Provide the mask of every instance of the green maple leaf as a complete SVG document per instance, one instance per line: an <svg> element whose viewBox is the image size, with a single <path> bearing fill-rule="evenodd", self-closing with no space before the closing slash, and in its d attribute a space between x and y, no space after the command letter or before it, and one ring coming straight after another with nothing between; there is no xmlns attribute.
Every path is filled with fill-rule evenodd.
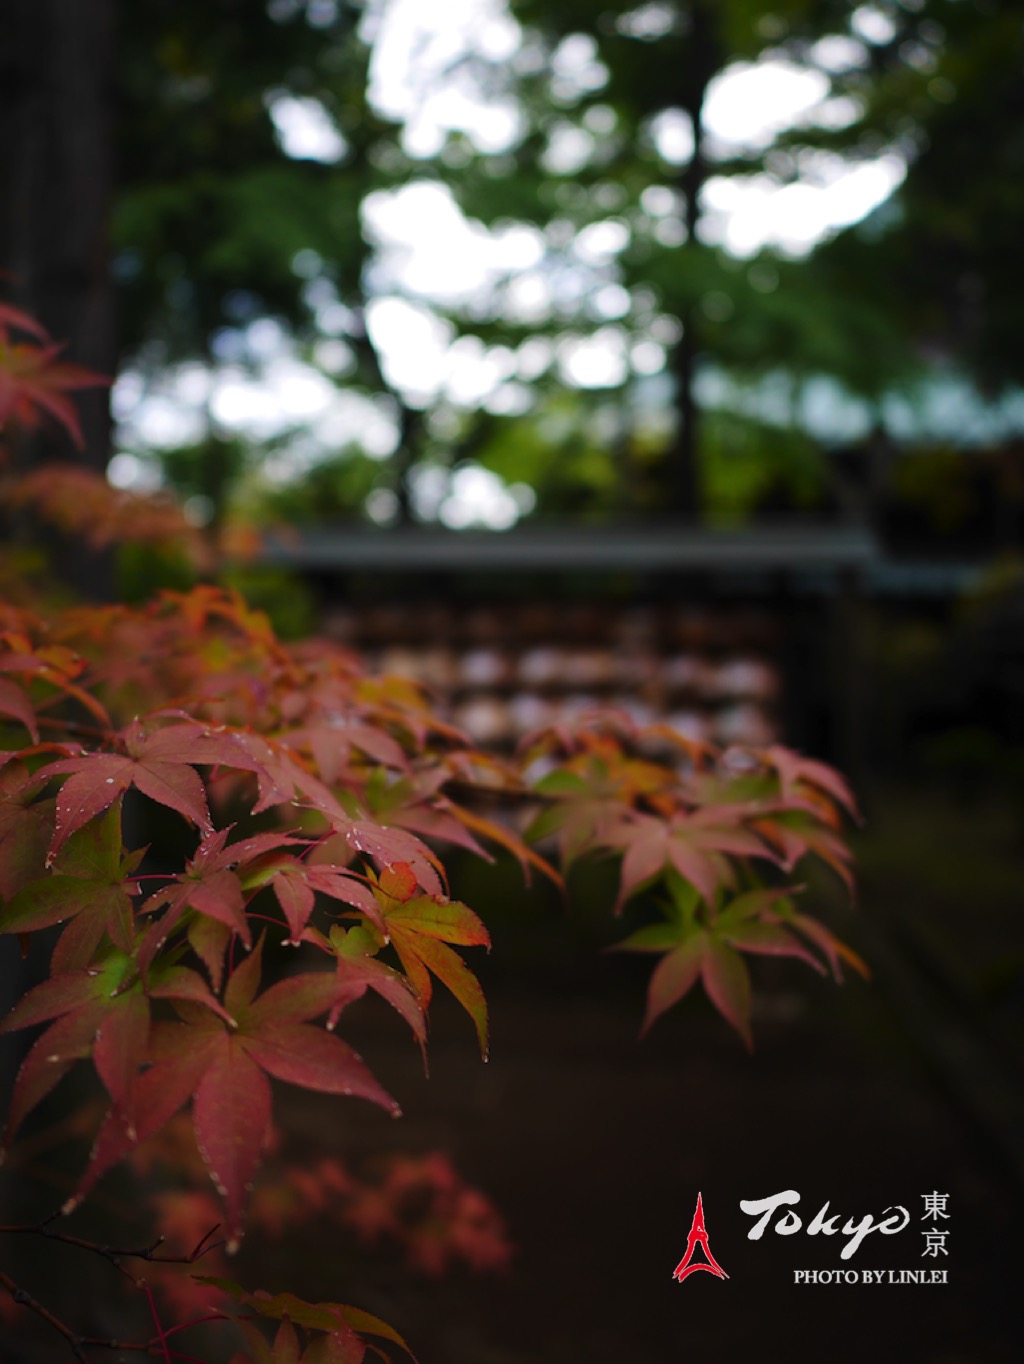
<svg viewBox="0 0 1024 1364"><path fill-rule="evenodd" d="M119 951L130 953L134 944L132 896L138 893L138 886L130 879L144 854L141 850L124 856L121 841L121 801L117 801L101 819L93 820L75 832L64 845L54 863L52 874L23 886L0 911L0 932L17 933L33 932L69 920L76 920L60 938L51 969L58 973L87 966L99 946L104 933Z"/></svg>

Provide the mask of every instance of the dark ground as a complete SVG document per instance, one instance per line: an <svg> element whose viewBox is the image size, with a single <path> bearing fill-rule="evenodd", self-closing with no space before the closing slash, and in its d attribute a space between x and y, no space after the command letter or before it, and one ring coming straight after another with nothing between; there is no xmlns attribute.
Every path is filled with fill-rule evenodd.
<svg viewBox="0 0 1024 1364"><path fill-rule="evenodd" d="M876 977L837 988L795 963L759 962L753 1057L701 997L664 1016L644 1042L636 1041L649 960L603 955L584 915L522 899L518 872L506 873L501 896L483 884L455 886L475 906L492 908L493 954L472 953L492 1003L492 1060L480 1062L469 1021L442 991L433 1008L429 1080L403 1023L378 1000L353 1005L341 1028L405 1109L398 1123L365 1103L325 1100L281 1086L278 1119L298 1151L334 1151L356 1166L377 1151L447 1151L464 1177L493 1198L518 1249L508 1274L488 1277L462 1268L435 1282L416 1275L385 1249L362 1252L350 1231L331 1225L262 1246L250 1239L233 1274L249 1284L292 1289L305 1298L348 1301L377 1312L405 1335L421 1364L682 1364L686 1360L783 1360L798 1364L1007 1364L1024 1356L1018 1295L1024 1204L1020 1126L1024 863L1018 813L1004 807L987 811L914 795L876 804L858 851L863 894L856 915L838 908L836 926L874 962ZM805 1225L827 1200L845 1221L903 1204L913 1220L898 1236L870 1235L850 1261L838 1258L844 1238L767 1235L752 1243L739 1201L797 1189ZM948 1269L948 1284L793 1284L794 1269ZM699 1190L712 1251L730 1279L697 1273L678 1285L671 1273L683 1255ZM923 1193L948 1193L948 1258L923 1258ZM61 1342L47 1336L40 1353L8 1338L0 1357L40 1364L72 1358ZM539 958L530 938L541 928L552 945ZM102 1264L83 1291L107 1292Z"/></svg>
<svg viewBox="0 0 1024 1364"><path fill-rule="evenodd" d="M974 816L945 805L928 813L916 799L876 811L863 853L863 905L842 924L868 955L885 954L886 966L870 984L855 978L840 991L793 964L765 963L752 1058L701 999L663 1018L642 1044L636 1039L648 962L584 954L560 970L490 973L494 1046L487 1066L475 1054L469 1022L444 998L436 1003L429 1081L423 1079L415 1049L381 1007L353 1017L357 1045L406 1110L400 1125L359 1104L344 1115L300 1096L287 1112L287 1126L300 1138L312 1132L350 1156L384 1144L412 1152L447 1148L466 1178L486 1191L504 1212L518 1251L509 1275L491 1279L462 1271L429 1283L393 1265L381 1273L368 1265L344 1286L333 1280L330 1244L301 1272L310 1296L344 1297L378 1311L406 1335L423 1364L677 1364L686 1358L941 1364L992 1364L1024 1357L1019 1300L1024 1193L1013 1158L1024 1132L1006 1128L1020 1111L972 1094L971 1075L990 1071L1016 1096L1020 1002L1005 986L1008 968L1019 964L1021 871L1013 816ZM797 1189L805 1225L827 1199L844 1220L904 1204L913 1220L899 1236L870 1235L851 1260L840 1261L841 1238L767 1235L752 1243L739 1201ZM948 1268L948 1284L794 1285L794 1268ZM670 1276L683 1253L699 1189L712 1250L730 1280L697 1273L679 1285ZM948 1193L948 1258L923 1258L923 1193ZM898 929L918 924L917 947L901 947ZM965 887L981 882L981 897L965 899ZM502 925L498 925L493 962L502 953ZM928 973L938 958L950 979Z"/></svg>
<svg viewBox="0 0 1024 1364"><path fill-rule="evenodd" d="M428 1285L389 1271L386 1286L345 1284L344 1296L380 1310L408 1336L423 1364L668 1364L699 1350L708 1359L864 1360L965 1364L1014 1359L1011 1290L1016 1280L1019 1217L1002 1178L964 1122L934 1090L896 1039L867 1049L850 1036L841 1010L816 1008L793 1019L762 1020L758 1054L752 1061L710 1020L684 1020L637 1048L625 1013L589 1001L497 999L494 1060L482 1068L463 1029L438 1026L429 1084L417 1077L415 1058L377 1046L377 1068L404 1097L406 1115L398 1138L405 1149L450 1148L463 1172L491 1194L505 1213L519 1252L509 1277L492 1281L462 1273ZM787 1188L799 1190L808 1218L828 1198L833 1210L859 1217L902 1202L914 1220L901 1236L866 1243L848 1265L916 1269L934 1264L921 1258L921 1194L937 1189L950 1194L949 1285L796 1286L794 1267L842 1268L837 1251L820 1237L745 1239L750 1225L737 1203ZM697 1274L679 1286L670 1275L684 1251L697 1190L702 1190L711 1248L730 1280ZM374 1115L360 1115L343 1140L344 1147L397 1136ZM322 1246L305 1288L312 1296L340 1294L330 1275L330 1251ZM779 994L768 1003L788 1014L794 997ZM305 1105L291 1116L302 1127L313 1119Z"/></svg>

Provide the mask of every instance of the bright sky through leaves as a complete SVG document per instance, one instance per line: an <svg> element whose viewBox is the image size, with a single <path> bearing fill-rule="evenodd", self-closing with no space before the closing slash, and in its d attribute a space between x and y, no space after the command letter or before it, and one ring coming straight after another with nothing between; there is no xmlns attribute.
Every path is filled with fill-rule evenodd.
<svg viewBox="0 0 1024 1364"><path fill-rule="evenodd" d="M552 276L543 232L527 223L490 230L464 217L446 187L430 179L425 165L423 178L369 196L362 206L364 229L375 248L366 320L387 380L414 409L443 399L454 407L515 414L529 404L529 358L457 333L434 309L482 306L501 287L509 319L542 325L558 310L586 300L599 327L577 336L568 327L551 356L558 376L570 386L598 390L617 387L631 374L657 374L667 355L656 339L632 345L619 321L630 308L630 295L616 280L616 257L628 243L628 229L615 219L590 224L573 242L569 265ZM162 392L145 391L131 371L119 378L114 395L122 445L144 453L199 439L210 417L222 428L260 441L301 429L265 468L271 480L286 481L350 442L378 459L394 450L398 435L386 405L337 386L349 361L344 341L328 342L315 357L326 375L306 363L274 322L257 321L236 341L225 337L223 361L212 374L190 364L168 375ZM463 133L483 154L499 154L516 145L524 124L512 93L482 92L463 58L475 54L502 64L520 49L521 32L501 0L450 0L430 7L417 0L382 0L369 7L362 30L373 45L369 99L382 114L402 123L402 148L415 160L438 155L450 133ZM711 176L706 186L698 232L703 240L744 258L767 246L797 257L881 204L904 177L904 162L892 152L853 165L823 152L803 160L794 182L781 186L766 174ZM716 159L762 150L782 131L797 126L842 127L858 115L850 101L830 97L827 76L780 58L734 64L711 82L705 117L709 153ZM266 100L283 151L291 158L343 162L347 145L318 101L270 90ZM432 515L453 526L483 524L499 530L514 523L528 499L513 496L494 475L474 474L433 501ZM552 82L567 98L601 88L606 75L589 37L570 35L553 54ZM815 55L824 68L838 71L862 64L876 11L865 5L850 36L822 39ZM585 165L603 133L598 122L584 129L566 121L548 147L549 168L565 173ZM669 110L650 126L657 152L667 164L684 165L692 150L693 132L682 112ZM153 477L143 458L121 455L112 462L111 481L133 487ZM643 203L665 245L678 225L673 204L658 203L652 189ZM306 251L295 270L314 279L319 261ZM655 26L662 8L654 3L633 13ZM328 333L338 331L328 314L339 305L326 303L319 319ZM377 498L376 511L386 520L391 508Z"/></svg>

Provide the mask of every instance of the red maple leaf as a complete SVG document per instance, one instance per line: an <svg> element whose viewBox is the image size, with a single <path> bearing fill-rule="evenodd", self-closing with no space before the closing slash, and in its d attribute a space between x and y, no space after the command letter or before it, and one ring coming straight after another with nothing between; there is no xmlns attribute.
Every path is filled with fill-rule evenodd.
<svg viewBox="0 0 1024 1364"><path fill-rule="evenodd" d="M271 1094L268 1076L321 1092L364 1097L398 1115L398 1104L385 1092L353 1049L325 1029L308 1021L328 1012L336 1002L339 987L333 973L308 973L283 980L257 996L261 972L261 953L259 945L232 973L225 988L222 1010L232 1021L217 1016L207 1003L179 1003L183 1022L156 1024L148 1056L149 1068L136 1076L130 1093L135 1129L130 1133L113 1110L102 1127L77 1195L80 1199L104 1171L126 1155L134 1143L160 1129L194 1094L193 1114L197 1144L217 1188L225 1200L230 1234L240 1238L246 1191L258 1168L270 1122Z"/></svg>
<svg viewBox="0 0 1024 1364"><path fill-rule="evenodd" d="M4 304L0 317L0 428L11 420L29 429L38 425L44 412L56 419L67 431L76 445L81 449L84 443L76 411L67 394L73 390L110 384L110 379L77 365L57 360L63 346L47 342L45 332L22 313ZM43 344L11 342L7 327L12 324L35 335Z"/></svg>
<svg viewBox="0 0 1024 1364"><path fill-rule="evenodd" d="M130 968L127 956L113 952L104 962L86 969L50 977L24 995L0 1025L0 1032L14 1031L48 1021L49 1025L30 1050L18 1074L7 1120L6 1137L13 1134L31 1109L49 1093L74 1061L93 1054L96 1067L123 1120L131 1127L129 1089L147 1048L149 1009L140 987L124 988Z"/></svg>
<svg viewBox="0 0 1024 1364"><path fill-rule="evenodd" d="M132 786L155 801L177 811L207 835L213 832L204 786L195 766L222 764L252 771L257 765L235 733L217 732L195 721L167 725L149 724L135 720L114 736L123 752L114 753L89 753L56 761L46 766L38 775L49 777L69 774L57 797L56 829L47 859L50 864L67 838L93 817L109 807L118 796Z"/></svg>
<svg viewBox="0 0 1024 1364"><path fill-rule="evenodd" d="M292 856L276 854L257 866L247 880L247 885L271 884L288 923L290 941L297 944L301 940L314 907L316 894L320 893L354 907L373 924L387 940L387 928L379 907L364 877L343 867L308 862Z"/></svg>
<svg viewBox="0 0 1024 1364"><path fill-rule="evenodd" d="M372 725L345 718L329 716L319 722L288 731L284 740L290 745L305 748L313 755L321 779L332 786L349 773L349 760L353 749L371 758L375 763L401 771L408 769L408 759L400 744L385 730Z"/></svg>
<svg viewBox="0 0 1024 1364"><path fill-rule="evenodd" d="M229 828L207 834L184 870L170 884L148 898L142 906L142 913L161 913L146 934L138 954L139 969L145 972L157 952L189 908L224 927L226 935L199 932L190 936L210 970L215 983L219 983L223 950L232 934L237 934L248 948L252 940L243 891L243 872L268 854L298 841L286 833L261 833L227 845Z"/></svg>

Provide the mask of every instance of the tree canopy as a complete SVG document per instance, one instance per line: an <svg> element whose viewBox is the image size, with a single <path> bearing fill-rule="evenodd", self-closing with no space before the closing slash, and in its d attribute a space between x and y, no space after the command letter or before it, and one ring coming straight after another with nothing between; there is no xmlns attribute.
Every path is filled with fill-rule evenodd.
<svg viewBox="0 0 1024 1364"><path fill-rule="evenodd" d="M886 397L941 371L999 400L1019 373L1014 316L1020 224L1020 6L938 0L884 0L854 9L831 0L787 0L768 13L748 0L610 3L479 0L432 16L402 0L271 0L267 3L119 5L111 116L117 173L109 219L122 377L114 398L121 434L122 478L143 478L176 445L195 453L166 463L165 475L236 441L249 506L302 507L298 490L312 466L327 465L305 507L315 510L328 484L339 509L464 523L475 514L452 495L459 470L469 469L506 525L536 504L540 513L606 516L618 511L734 512L781 481L798 502L821 492L820 444L861 437L886 421ZM208 478L200 493L216 502L230 484Z"/></svg>

